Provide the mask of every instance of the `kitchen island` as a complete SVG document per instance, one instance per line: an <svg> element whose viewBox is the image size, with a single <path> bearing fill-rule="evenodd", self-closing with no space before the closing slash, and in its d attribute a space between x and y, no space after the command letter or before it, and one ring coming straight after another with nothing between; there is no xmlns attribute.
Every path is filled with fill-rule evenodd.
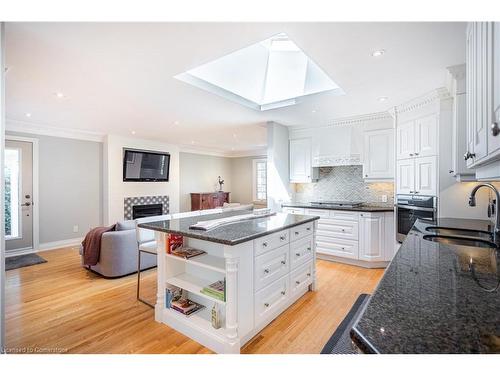
<svg viewBox="0 0 500 375"><path fill-rule="evenodd" d="M316 224L319 217L278 213L271 216L231 223L206 231L189 228L197 222L241 215L242 211L138 224L139 227L156 231L158 265L157 278L158 287L154 318L218 353L239 353L242 346L309 290L314 290L316 282L315 259L315 240ZM188 316L167 307L166 289L173 286L185 290L189 299L206 307ZM166 253L166 243L169 234L183 235L185 246L203 250L205 254L186 259ZM225 280L225 299L221 300L201 292L208 284ZM211 315L214 304L220 314L222 328L215 329L211 323Z"/></svg>
<svg viewBox="0 0 500 375"><path fill-rule="evenodd" d="M477 241L469 246L436 242L436 226L449 233L454 232L464 236L470 233L480 234L487 243L495 241L489 234L494 230L490 221L445 218L434 221L417 220L388 268L360 318L351 331L351 338L364 353L500 353L500 243L497 238L494 247L479 247ZM457 232L460 227L466 231Z"/></svg>

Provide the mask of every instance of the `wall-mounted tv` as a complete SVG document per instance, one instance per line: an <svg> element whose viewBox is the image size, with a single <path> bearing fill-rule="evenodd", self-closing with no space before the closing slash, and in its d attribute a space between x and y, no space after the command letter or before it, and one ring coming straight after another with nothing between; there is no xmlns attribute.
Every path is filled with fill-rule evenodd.
<svg viewBox="0 0 500 375"><path fill-rule="evenodd" d="M124 148L123 169L123 181L135 181L162 182L169 181L169 174L170 154L163 152L139 150Z"/></svg>

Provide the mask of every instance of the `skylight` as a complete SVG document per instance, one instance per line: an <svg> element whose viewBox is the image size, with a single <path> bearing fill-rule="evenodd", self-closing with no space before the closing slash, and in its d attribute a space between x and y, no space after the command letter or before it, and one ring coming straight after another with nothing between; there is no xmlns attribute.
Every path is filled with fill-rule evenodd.
<svg viewBox="0 0 500 375"><path fill-rule="evenodd" d="M283 32L270 38L175 76L175 78L205 90L247 106L261 111L293 105L298 103L298 99L305 96L333 90L336 95L344 95L343 90L331 79Z"/></svg>

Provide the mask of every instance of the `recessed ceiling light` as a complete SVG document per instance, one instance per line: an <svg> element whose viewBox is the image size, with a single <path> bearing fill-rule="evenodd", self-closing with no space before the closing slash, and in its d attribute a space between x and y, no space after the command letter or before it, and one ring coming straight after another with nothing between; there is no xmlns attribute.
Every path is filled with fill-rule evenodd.
<svg viewBox="0 0 500 375"><path fill-rule="evenodd" d="M193 141L192 139L191 144L193 144L194 146L195 142L194 139Z"/></svg>
<svg viewBox="0 0 500 375"><path fill-rule="evenodd" d="M132 130L131 133L133 135L137 134L136 133L136 131Z"/></svg>
<svg viewBox="0 0 500 375"><path fill-rule="evenodd" d="M234 132L233 135L232 135L235 140L237 137L237 136Z"/></svg>
<svg viewBox="0 0 500 375"><path fill-rule="evenodd" d="M380 50L376 50L371 53L371 56L374 57L378 57L382 56L385 52L386 51L382 49Z"/></svg>
<svg viewBox="0 0 500 375"><path fill-rule="evenodd" d="M312 113L316 113L317 111L318 110L314 109L313 108Z"/></svg>
<svg viewBox="0 0 500 375"><path fill-rule="evenodd" d="M32 116L31 113L26 113L25 116L29 118L30 117Z"/></svg>
<svg viewBox="0 0 500 375"><path fill-rule="evenodd" d="M233 147L231 147L231 151L234 151L236 149Z"/></svg>
<svg viewBox="0 0 500 375"><path fill-rule="evenodd" d="M174 125L178 125L181 123L178 121L174 121Z"/></svg>
<svg viewBox="0 0 500 375"><path fill-rule="evenodd" d="M63 98L64 96L65 95L61 92L55 92L54 95L58 98Z"/></svg>
<svg viewBox="0 0 500 375"><path fill-rule="evenodd" d="M383 102L387 101L388 99L388 97L386 96L382 96L378 98L378 101Z"/></svg>

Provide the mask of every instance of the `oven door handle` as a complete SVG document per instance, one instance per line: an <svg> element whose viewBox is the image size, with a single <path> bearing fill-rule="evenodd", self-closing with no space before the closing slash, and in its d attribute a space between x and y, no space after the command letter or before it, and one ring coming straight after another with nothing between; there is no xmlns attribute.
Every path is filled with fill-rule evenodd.
<svg viewBox="0 0 500 375"><path fill-rule="evenodd" d="M423 207L404 205L397 205L397 208L402 208L411 210L416 211L423 211L430 212L434 212L437 210L434 208Z"/></svg>

